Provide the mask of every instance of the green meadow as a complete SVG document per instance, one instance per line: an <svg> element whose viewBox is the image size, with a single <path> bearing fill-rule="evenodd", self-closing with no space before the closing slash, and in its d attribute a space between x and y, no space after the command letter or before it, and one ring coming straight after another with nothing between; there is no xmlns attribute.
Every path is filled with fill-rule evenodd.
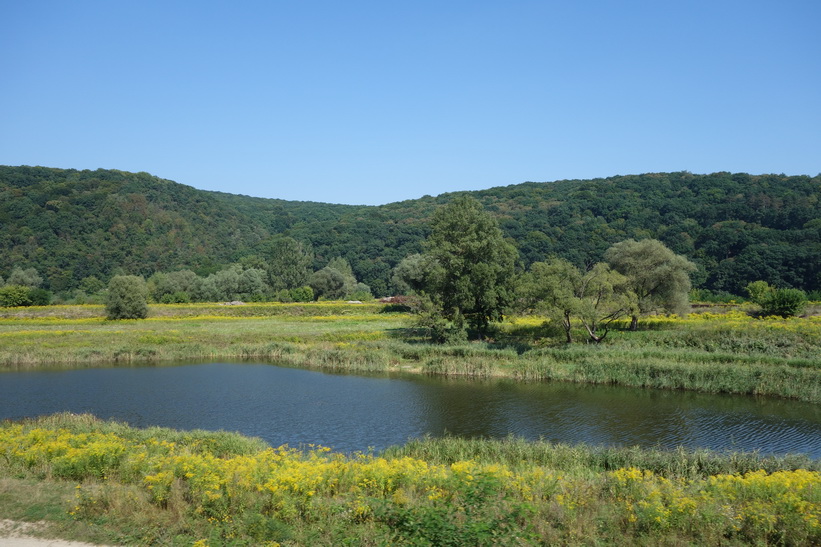
<svg viewBox="0 0 821 547"><path fill-rule="evenodd" d="M184 362L225 359L256 360L341 371L405 371L425 374L476 377L504 376L530 380L538 379L781 397L817 403L821 400L821 317L756 319L740 311L694 313L687 317L646 317L634 333L623 324L600 344L564 344L543 317L513 317L495 326L487 340L451 345L427 344L424 330L415 328L411 316L377 304L328 303L225 306L199 304L152 305L148 320L105 321L102 306L57 306L10 309L0 313L0 367L11 370L38 367L82 367L117 364Z"/></svg>

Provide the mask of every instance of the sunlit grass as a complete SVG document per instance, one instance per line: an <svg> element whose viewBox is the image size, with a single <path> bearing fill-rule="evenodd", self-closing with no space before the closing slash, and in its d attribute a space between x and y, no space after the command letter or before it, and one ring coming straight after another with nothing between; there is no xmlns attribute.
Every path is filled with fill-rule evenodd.
<svg viewBox="0 0 821 547"><path fill-rule="evenodd" d="M603 344L566 344L550 330L549 321L543 317L513 317L498 325L491 339L451 346L425 344L423 331L414 328L409 314L379 313L382 308L340 303L312 304L261 304L241 311L242 306L192 305L170 305L146 320L107 321L101 317L76 317L72 306L62 318L52 308L42 308L39 315L26 308L18 311L24 316L0 318L0 367L8 369L53 366L76 367L103 364L234 359L256 360L342 371L413 371L426 374L478 377L506 376L527 380L551 380L785 397L821 403L821 318L754 318L741 312L691 314L687 317L643 317L638 332L629 332L626 322L610 333ZM289 312L263 313L263 309Z"/></svg>
<svg viewBox="0 0 821 547"><path fill-rule="evenodd" d="M182 432L159 428L141 430L84 416L60 415L23 423L4 423L0 430L0 478L15 483L17 504L7 510L20 515L26 489L37 492L39 484L75 485L73 496L61 502L51 501L51 519L62 519L95 531L95 539L127 543L160 543L259 544L270 542L299 545L364 544L451 544L455 545L550 544L576 545L625 543L680 544L769 544L814 545L821 540L821 474L815 461L797 458L764 458L751 454L665 453L635 449L591 449L522 441L434 440L423 440L379 454L342 455L317 446L301 450L267 447L259 441L228 433ZM62 517L53 515L57 505L62 507Z"/></svg>

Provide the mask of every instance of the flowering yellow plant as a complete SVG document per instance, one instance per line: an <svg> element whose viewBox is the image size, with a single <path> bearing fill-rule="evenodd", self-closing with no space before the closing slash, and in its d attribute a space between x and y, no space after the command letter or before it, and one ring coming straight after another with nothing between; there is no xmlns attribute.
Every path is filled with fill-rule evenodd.
<svg viewBox="0 0 821 547"><path fill-rule="evenodd" d="M230 528L243 511L252 510L286 522L334 517L362 523L377 520L386 511L405 511L412 507L431 506L429 510L470 511L477 503L554 505L566 519L583 518L599 503L609 504L611 514L621 515L622 527L639 531L693 530L703 526L721 530L724 537L755 538L772 537L786 530L810 544L821 539L821 473L804 470L715 475L704 479L673 479L634 467L615 470L596 479L580 476L565 477L541 466L523 466L514 470L506 465L464 460L435 465L413 457L386 458L368 454L342 455L317 446L304 452L286 447L269 448L246 454L218 456L198 442L181 443L142 436L127 437L103 431L75 432L59 427L45 427L6 423L0 429L0 461L9 469L84 483L89 479L133 485L142 489L151 502L162 508L173 499L189 499L194 514L215 525ZM80 485L70 514L78 519L102 509L92 489Z"/></svg>

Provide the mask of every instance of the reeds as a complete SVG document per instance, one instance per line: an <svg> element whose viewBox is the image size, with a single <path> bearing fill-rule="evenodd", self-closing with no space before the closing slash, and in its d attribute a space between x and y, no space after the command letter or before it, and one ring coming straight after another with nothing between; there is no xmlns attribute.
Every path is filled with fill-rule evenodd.
<svg viewBox="0 0 821 547"><path fill-rule="evenodd" d="M163 314L176 314L139 321L106 321L99 317L61 318L52 315L0 319L0 368L19 369L47 366L81 367L123 363L242 359L343 371L404 371L438 375L484 378L504 376L525 380L550 380L781 397L821 403L821 319L754 319L739 313L693 315L689 318L652 318L640 324L646 330L613 332L605 344L563 344L545 335L542 318L529 318L501 324L492 340L451 346L426 344L420 331L410 328L407 314L384 314L355 305L323 303L294 305L255 305L269 315L245 317L211 315L216 305L177 305L164 307ZM228 314L243 306L223 306ZM40 313L54 314L54 310L43 308Z"/></svg>

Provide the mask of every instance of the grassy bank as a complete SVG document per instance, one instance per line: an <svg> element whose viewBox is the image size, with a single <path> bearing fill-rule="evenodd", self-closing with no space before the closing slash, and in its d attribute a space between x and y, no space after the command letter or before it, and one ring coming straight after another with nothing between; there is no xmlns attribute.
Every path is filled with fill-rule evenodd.
<svg viewBox="0 0 821 547"><path fill-rule="evenodd" d="M386 544L441 545L617 544L656 545L710 544L715 545L814 545L821 542L821 475L818 462L796 458L765 458L751 454L665 453L632 449L593 449L516 441L423 440L376 455L341 456L318 448L306 452L265 446L257 440L226 433L180 432L157 428L141 430L84 416L60 415L0 427L0 513L17 520L46 520L45 533L78 539L124 544L235 545L382 545Z"/></svg>
<svg viewBox="0 0 821 547"><path fill-rule="evenodd" d="M422 334L410 328L410 318L406 314L382 313L381 305L315 304L260 304L245 306L190 305L152 306L149 319L133 321L105 321L100 306L73 306L6 310L0 320L0 369L18 369L48 366L80 367L143 362L171 362L222 359L269 360L292 365L342 371L398 371L478 377L506 376L526 380L552 380L782 397L817 403L821 401L821 318L787 319L754 319L743 313L703 313L684 318L656 318L643 320L637 333L621 330L611 333L603 344L562 344L540 318L514 318L500 325L490 341L468 343L454 347L425 344Z"/></svg>

